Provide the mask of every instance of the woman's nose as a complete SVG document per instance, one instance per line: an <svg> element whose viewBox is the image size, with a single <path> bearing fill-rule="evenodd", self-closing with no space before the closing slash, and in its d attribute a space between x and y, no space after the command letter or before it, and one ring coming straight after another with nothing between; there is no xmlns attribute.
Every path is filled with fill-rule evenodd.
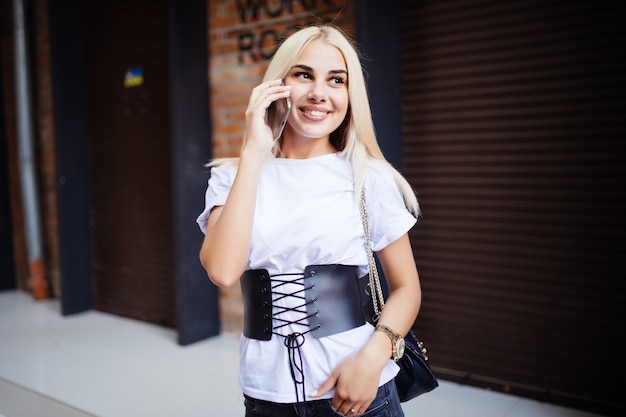
<svg viewBox="0 0 626 417"><path fill-rule="evenodd" d="M315 81L315 82L311 83L311 87L308 94L309 99L315 102L326 102L326 97L325 86L323 82L319 82Z"/></svg>

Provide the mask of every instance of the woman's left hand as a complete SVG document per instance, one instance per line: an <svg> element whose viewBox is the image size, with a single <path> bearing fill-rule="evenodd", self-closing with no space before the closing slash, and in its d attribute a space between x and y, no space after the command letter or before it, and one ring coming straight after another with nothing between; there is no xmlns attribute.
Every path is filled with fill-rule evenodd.
<svg viewBox="0 0 626 417"><path fill-rule="evenodd" d="M335 388L335 393L330 404L338 413L348 416L364 414L376 396L381 372L390 359L392 350L388 336L380 331L373 331L367 343L353 355L348 357L336 367L327 379L311 396L319 397ZM389 287L389 295L386 301L384 310L379 318L378 323L388 325L402 334L406 334L414 321L421 303L421 292L418 275L408 235L408 233L390 244L378 253Z"/></svg>
<svg viewBox="0 0 626 417"><path fill-rule="evenodd" d="M362 350L354 355L348 357L338 365L327 379L311 396L318 397L335 388L335 394L331 401L331 405L336 412L348 416L355 416L364 413L375 398L378 390L379 381L382 370L389 358L374 357L369 356L367 352Z"/></svg>

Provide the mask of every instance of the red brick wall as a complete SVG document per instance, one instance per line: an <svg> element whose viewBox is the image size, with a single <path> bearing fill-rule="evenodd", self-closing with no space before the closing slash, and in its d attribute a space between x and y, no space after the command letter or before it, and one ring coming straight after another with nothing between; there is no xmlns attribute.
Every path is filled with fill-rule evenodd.
<svg viewBox="0 0 626 417"><path fill-rule="evenodd" d="M30 51L32 80L32 102L35 150L37 161L40 208L46 273L51 282L52 294L59 294L58 235L56 208L56 181L53 124L51 78L47 10L47 0L35 0L31 5L33 27L28 27L32 41L28 44L35 49ZM1 10L3 26L1 44L1 68L3 77L4 101L8 149L7 149L13 225L15 259L18 288L26 290L29 273L27 248L25 237L18 154L15 96L15 82L12 11L9 0L4 0Z"/></svg>
<svg viewBox="0 0 626 417"><path fill-rule="evenodd" d="M323 21L332 21L350 33L354 31L353 12L353 2L345 0L304 0L300 1L282 0L209 0L208 5L209 47L209 73L211 109L213 129L213 157L237 156L239 152L243 133L244 113L251 89L261 81L269 59L281 39L294 31L296 27ZM240 289L236 286L221 291L220 306L222 318L222 328L224 332L241 332L243 317Z"/></svg>

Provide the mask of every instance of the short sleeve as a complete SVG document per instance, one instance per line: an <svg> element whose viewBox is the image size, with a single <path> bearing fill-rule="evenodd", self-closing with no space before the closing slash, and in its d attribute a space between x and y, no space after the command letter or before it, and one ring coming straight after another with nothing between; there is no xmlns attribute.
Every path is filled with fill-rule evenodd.
<svg viewBox="0 0 626 417"><path fill-rule="evenodd" d="M390 169L382 164L376 163L370 165L366 173L364 187L366 206L371 239L374 251L380 251L409 231L415 224L417 220L407 209L400 189Z"/></svg>
<svg viewBox="0 0 626 417"><path fill-rule="evenodd" d="M231 189L236 171L236 166L226 163L225 164L212 168L205 196L205 207L202 213L197 217L196 221L202 232L206 234L206 227L211 210L215 207L224 205Z"/></svg>

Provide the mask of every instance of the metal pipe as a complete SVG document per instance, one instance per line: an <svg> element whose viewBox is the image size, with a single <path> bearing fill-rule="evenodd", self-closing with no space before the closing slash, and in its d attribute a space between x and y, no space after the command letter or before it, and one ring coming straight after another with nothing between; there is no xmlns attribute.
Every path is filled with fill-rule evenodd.
<svg viewBox="0 0 626 417"><path fill-rule="evenodd" d="M36 165L34 149L30 79L24 7L22 0L13 0L15 67L16 105L20 181L21 186L28 257L30 274L28 283L36 299L48 298L49 294L43 250L40 213L37 189Z"/></svg>

